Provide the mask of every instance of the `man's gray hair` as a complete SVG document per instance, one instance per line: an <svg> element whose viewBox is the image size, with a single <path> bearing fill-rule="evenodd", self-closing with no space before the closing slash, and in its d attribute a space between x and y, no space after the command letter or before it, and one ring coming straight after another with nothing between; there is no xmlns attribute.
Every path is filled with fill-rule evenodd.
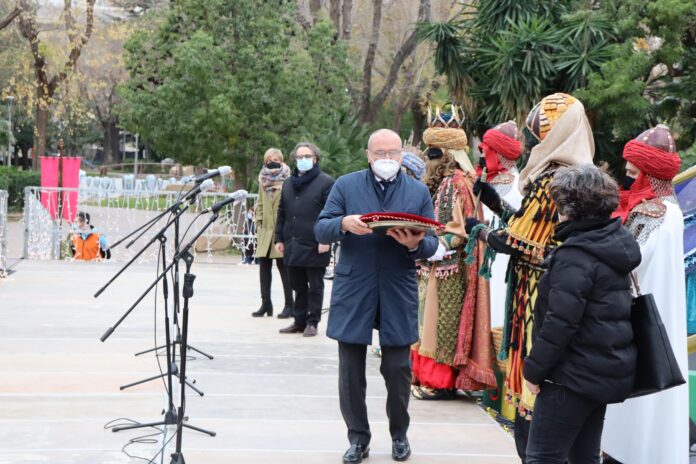
<svg viewBox="0 0 696 464"><path fill-rule="evenodd" d="M555 174L550 187L550 192L560 214L572 220L595 219L608 219L616 209L619 203L618 186L615 180L605 171L591 164L583 164L575 166L561 168Z"/></svg>
<svg viewBox="0 0 696 464"><path fill-rule="evenodd" d="M291 152L290 157L293 160L295 160L298 150L303 147L310 149L316 158L317 162L320 162L321 154L319 148L315 144L308 142L298 142Z"/></svg>
<svg viewBox="0 0 696 464"><path fill-rule="evenodd" d="M378 137L386 135L390 135L398 139L401 144L401 139L400 135L396 132L390 129L386 128L382 128L375 131L370 134L367 144L367 148L369 149L374 139Z"/></svg>

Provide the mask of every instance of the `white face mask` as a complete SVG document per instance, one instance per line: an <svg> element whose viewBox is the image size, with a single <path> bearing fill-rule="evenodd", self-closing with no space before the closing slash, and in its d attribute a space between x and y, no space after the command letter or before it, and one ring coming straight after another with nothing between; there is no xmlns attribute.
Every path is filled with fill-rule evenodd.
<svg viewBox="0 0 696 464"><path fill-rule="evenodd" d="M379 177L384 180L389 180L396 176L399 171L401 166L399 162L395 160L391 159L376 159L378 160L373 160L372 167L374 173Z"/></svg>

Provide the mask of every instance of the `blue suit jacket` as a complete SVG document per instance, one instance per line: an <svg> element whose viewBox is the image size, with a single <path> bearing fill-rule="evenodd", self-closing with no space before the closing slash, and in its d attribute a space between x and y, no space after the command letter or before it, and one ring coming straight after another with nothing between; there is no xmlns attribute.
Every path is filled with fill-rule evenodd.
<svg viewBox="0 0 696 464"><path fill-rule="evenodd" d="M415 260L428 258L434 254L438 245L437 237L430 231L415 251L411 252L391 237L379 232L362 236L341 232L341 221L344 216L383 211L402 212L414 214L433 219L434 215L431 197L426 185L406 175L400 174L384 193L370 170L366 169L343 176L336 181L315 227L315 235L318 242L326 244L341 240L340 259L335 269L327 331L329 337L346 343L367 344L372 343L372 331L377 321L380 334L380 344L384 346L406 346L418 341L418 289Z"/></svg>

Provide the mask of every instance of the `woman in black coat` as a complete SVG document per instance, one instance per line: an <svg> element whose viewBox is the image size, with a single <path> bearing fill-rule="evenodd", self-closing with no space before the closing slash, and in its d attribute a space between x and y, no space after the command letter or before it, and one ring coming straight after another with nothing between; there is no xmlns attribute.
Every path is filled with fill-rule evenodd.
<svg viewBox="0 0 696 464"><path fill-rule="evenodd" d="M538 393L529 435L526 464L574 464L599 463L599 450L606 404L624 401L631 392L635 378L636 354L630 317L632 298L629 273L640 264L640 247L619 220L609 218L618 205L618 189L615 181L606 173L591 164L559 169L550 189L562 222L557 226L555 239L563 243L545 261L548 270L541 279L535 307L535 338L532 350L525 359L523 373L530 390Z"/></svg>
<svg viewBox="0 0 696 464"><path fill-rule="evenodd" d="M284 334L301 333L305 336L315 336L321 316L324 291L324 272L330 261L329 244L319 244L315 239L314 226L325 204L334 182L333 178L322 172L319 166L320 154L318 148L310 143L303 142L297 144L291 155L297 166L293 174L283 185L278 212L275 235L276 249L283 257L283 262L287 266L291 287L296 293L293 311L294 323L279 331Z"/></svg>

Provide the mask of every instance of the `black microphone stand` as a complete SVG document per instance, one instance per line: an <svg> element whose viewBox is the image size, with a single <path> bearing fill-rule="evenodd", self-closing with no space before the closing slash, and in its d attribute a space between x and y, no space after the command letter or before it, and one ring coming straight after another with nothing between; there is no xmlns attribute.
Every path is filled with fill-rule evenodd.
<svg viewBox="0 0 696 464"><path fill-rule="evenodd" d="M162 280L166 278L167 273L177 264L179 260L184 259L186 266L186 271L184 285L184 302L182 332L182 341L180 345L180 353L181 371L179 376L180 386L180 403L176 415L177 435L177 451L172 456L173 462L184 464L181 452L181 444L183 428L187 428L204 433L212 437L216 436L216 432L207 430L185 423L188 419L185 415L185 389L187 385L185 381L186 365L186 344L188 336L188 315L189 311L188 300L193 294L193 282L195 275L189 274L193 258L189 251L196 241L218 217L219 213L215 211L208 221L182 250L174 256L173 261L167 266L163 266L163 270L138 299L122 316L119 320L102 335L101 340L105 341L154 287ZM115 432L123 430L169 425L164 420L152 423L130 425L111 429ZM178 460L174 461L176 455Z"/></svg>
<svg viewBox="0 0 696 464"><path fill-rule="evenodd" d="M169 403L172 407L165 414L165 421L167 421L167 416L172 412L174 422L164 422L167 424L172 424L176 423L176 414L173 407L172 390L172 376L179 377L179 371L176 362L176 347L177 341L173 341L171 335L171 329L168 306L168 282L166 274L163 278L163 289L165 324L165 344L155 349L165 348L167 361L167 372L121 386L119 390L122 390L165 377L167 377ZM154 237L161 242L161 253L163 265L163 270L166 263L166 237L164 234L166 227ZM178 275L176 275L174 285L174 306L173 310L174 322L178 332L177 310L178 299ZM185 209L177 211L176 216L173 221L175 232L175 243L177 247L174 253L178 253L178 229L180 215L191 205L187 203ZM204 393L193 385L196 381L190 382L186 379L184 379L187 385L199 395L204 397ZM124 426L111 429L115 432L126 429L133 428L133 426ZM136 353L136 356L146 352ZM178 265L174 267L177 269Z"/></svg>
<svg viewBox="0 0 696 464"><path fill-rule="evenodd" d="M193 286L196 276L190 272L194 257L189 251L191 247L202 234L218 217L219 213L215 211L206 224L186 246L174 258L174 263L178 262L179 259L183 259L186 265L186 272L184 276L183 295L184 299L182 329L182 341L180 345L181 372L180 383L180 404L177 413L178 420L177 427L176 447L175 451L171 456L171 464L186 464L182 452L183 427L187 428L208 434L213 438L217 433L205 430L185 423L187 419L185 415L186 402L185 395L185 384L182 379L185 379L187 361L186 350L188 335L189 300L193 295Z"/></svg>
<svg viewBox="0 0 696 464"><path fill-rule="evenodd" d="M178 369L176 365L175 347L171 342L171 338L168 301L168 283L165 271L156 282L148 288L114 326L109 328L101 338L102 343L106 340L127 316L154 287L159 280L163 279L163 291L164 301L167 372L150 378L121 387L121 390L135 385L162 378L167 376L168 409L164 412L165 416L163 421L152 423L115 427L111 430L115 432L136 428L176 424L177 420L173 397L173 383L172 376L179 377ZM167 223L116 275L95 294L95 299L146 250L156 241L160 242L162 257L163 269L165 269L166 261L166 231L173 224L178 221L179 216L191 205L188 201L183 209L177 207L173 212L175 218ZM188 380L184 379L185 384L202 396L202 392L192 385ZM176 203L180 205L181 201Z"/></svg>
<svg viewBox="0 0 696 464"><path fill-rule="evenodd" d="M179 273L179 267L178 262L174 267L174 275L173 279L174 291L174 309L173 313L174 325L176 329L176 337L172 343L176 345L181 345L181 329L178 319L178 315L180 311L179 282L180 284ZM180 232L178 217L174 223L175 254L179 252L180 240L179 234ZM187 350L192 350L206 357L210 360L214 359L213 356L189 344ZM165 348L165 345L161 345L153 348L136 353L135 356L139 356L145 354ZM142 382L137 383L125 386L127 388ZM152 379L146 379L144 382Z"/></svg>

